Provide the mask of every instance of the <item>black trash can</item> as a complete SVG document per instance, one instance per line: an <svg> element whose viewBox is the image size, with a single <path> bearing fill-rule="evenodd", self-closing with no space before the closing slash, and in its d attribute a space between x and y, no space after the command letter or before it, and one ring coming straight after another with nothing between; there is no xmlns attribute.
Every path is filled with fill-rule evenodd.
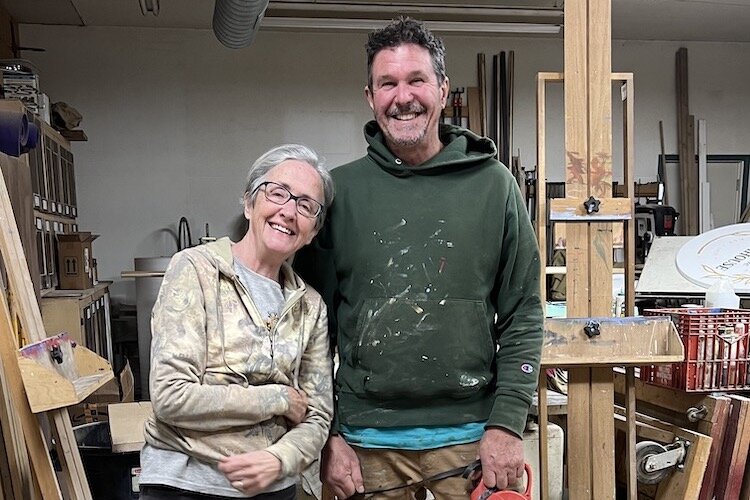
<svg viewBox="0 0 750 500"><path fill-rule="evenodd" d="M139 498L138 489L138 480L140 473L139 452L121 453L113 453L109 426L109 422L95 422L74 427L73 429L85 471L91 491L93 500L130 500Z"/></svg>

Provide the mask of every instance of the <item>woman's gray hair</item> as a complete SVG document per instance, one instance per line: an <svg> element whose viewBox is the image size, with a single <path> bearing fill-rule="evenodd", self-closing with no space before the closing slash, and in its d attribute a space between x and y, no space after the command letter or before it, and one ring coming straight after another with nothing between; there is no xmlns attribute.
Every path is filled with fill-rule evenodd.
<svg viewBox="0 0 750 500"><path fill-rule="evenodd" d="M260 156L253 164L248 172L245 188L241 203L250 195L250 201L253 205L258 194L256 190L259 185L264 182L266 176L270 170L287 160L294 160L306 163L313 167L320 177L323 190L322 210L316 221L315 229L322 227L327 211L333 200L335 193L333 180L323 161L316 152L306 146L297 144L284 144L275 147Z"/></svg>

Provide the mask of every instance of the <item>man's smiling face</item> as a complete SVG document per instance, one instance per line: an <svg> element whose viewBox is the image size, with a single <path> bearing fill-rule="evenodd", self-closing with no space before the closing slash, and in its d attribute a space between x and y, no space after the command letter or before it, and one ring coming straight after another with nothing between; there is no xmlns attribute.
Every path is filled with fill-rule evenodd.
<svg viewBox="0 0 750 500"><path fill-rule="evenodd" d="M373 60L371 71L372 88L367 87L365 91L368 102L374 113L375 118L383 133L388 146L397 156L424 156L423 161L435 155L441 148L438 133L441 112L447 99L449 86L447 78L439 84L428 50L416 44L407 43L392 47L385 48L376 54Z"/></svg>

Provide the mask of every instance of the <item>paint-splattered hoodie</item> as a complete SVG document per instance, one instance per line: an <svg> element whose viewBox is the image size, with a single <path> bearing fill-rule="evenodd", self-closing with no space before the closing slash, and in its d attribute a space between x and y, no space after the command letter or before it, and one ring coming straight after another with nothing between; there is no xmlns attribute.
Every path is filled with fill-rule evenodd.
<svg viewBox="0 0 750 500"><path fill-rule="evenodd" d="M286 264L283 268L285 306L275 327L269 331L249 294L234 272L230 240L223 238L215 242L186 250L175 255L168 266L152 315L152 339L150 391L154 414L145 425L145 440L153 446L185 453L205 462L214 463L224 456L265 449L281 460L283 475L290 476L298 473L316 458L327 437L332 416L331 375L326 309L320 295L310 288ZM288 410L287 386L302 388L307 393L309 406L306 420L292 428L282 415Z"/></svg>
<svg viewBox="0 0 750 500"><path fill-rule="evenodd" d="M441 125L440 134L444 147L434 158L418 166L408 166L387 148L379 128L374 120L365 126L368 155L332 171L338 193L325 225L315 242L299 254L294 267L322 294L329 306L329 326L337 341L340 363L336 376L334 433L339 424L373 427L448 425L482 421L522 434L538 375L543 323L539 291L540 264L537 243L520 192L510 171L496 160L494 143L455 126Z"/></svg>

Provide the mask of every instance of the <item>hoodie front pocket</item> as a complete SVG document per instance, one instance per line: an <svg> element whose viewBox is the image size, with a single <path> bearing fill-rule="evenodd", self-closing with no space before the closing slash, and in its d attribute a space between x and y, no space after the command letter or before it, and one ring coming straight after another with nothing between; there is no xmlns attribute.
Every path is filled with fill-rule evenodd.
<svg viewBox="0 0 750 500"><path fill-rule="evenodd" d="M364 393L381 400L442 397L459 398L470 397L485 388L491 381L495 345L491 335L484 304L480 301L459 299L425 300L396 299L365 299L358 321L359 339L352 349L350 368L355 376L350 381L356 392L358 386Z"/></svg>

